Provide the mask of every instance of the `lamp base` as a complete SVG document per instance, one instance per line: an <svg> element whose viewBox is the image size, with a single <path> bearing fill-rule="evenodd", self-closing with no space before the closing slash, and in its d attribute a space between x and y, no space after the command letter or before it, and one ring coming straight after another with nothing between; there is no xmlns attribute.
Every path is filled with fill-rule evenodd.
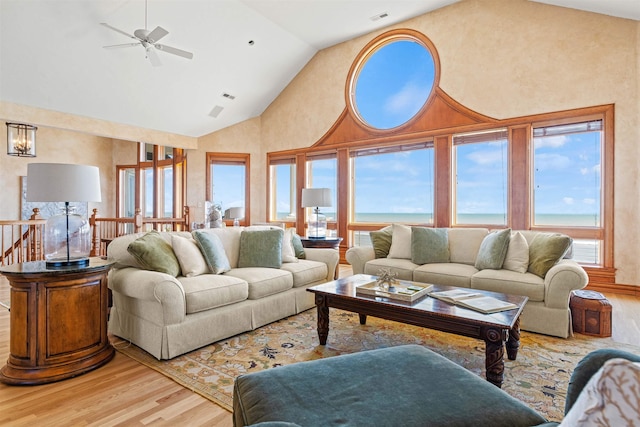
<svg viewBox="0 0 640 427"><path fill-rule="evenodd" d="M52 260L46 261L46 268L54 269L58 268L79 267L84 267L89 265L89 258L79 258L81 259L63 260Z"/></svg>

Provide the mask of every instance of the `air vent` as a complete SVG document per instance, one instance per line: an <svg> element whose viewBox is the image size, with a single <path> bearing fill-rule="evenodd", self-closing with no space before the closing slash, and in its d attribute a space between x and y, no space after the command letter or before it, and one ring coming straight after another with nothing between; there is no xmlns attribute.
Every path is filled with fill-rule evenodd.
<svg viewBox="0 0 640 427"><path fill-rule="evenodd" d="M230 100L234 100L235 98L236 97L228 93L223 93L222 96Z"/></svg>
<svg viewBox="0 0 640 427"><path fill-rule="evenodd" d="M377 21L384 18L388 17L390 15L386 12L384 12L377 15L370 17L370 20L375 21Z"/></svg>
<svg viewBox="0 0 640 427"><path fill-rule="evenodd" d="M209 114L212 117L217 118L224 108L224 107L218 105L214 107Z"/></svg>

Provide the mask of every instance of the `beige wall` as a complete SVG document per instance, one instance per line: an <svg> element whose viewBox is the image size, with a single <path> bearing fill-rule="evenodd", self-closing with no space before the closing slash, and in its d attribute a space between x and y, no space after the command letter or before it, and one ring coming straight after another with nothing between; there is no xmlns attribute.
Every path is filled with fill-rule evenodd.
<svg viewBox="0 0 640 427"><path fill-rule="evenodd" d="M205 152L251 152L251 221L263 221L266 217L266 152L308 147L328 131L345 107L345 87L348 71L358 52L375 36L392 28L410 28L422 32L435 44L441 63L440 87L457 101L476 111L497 118L507 118L611 103L615 103L615 255L617 272L616 281L622 284L640 284L640 264L636 260L640 244L640 227L636 226L640 204L638 185L640 126L640 22L556 7L524 0L466 0L386 29L363 36L318 52L299 74L261 116L199 138L197 144L169 135L157 135L146 140L162 145L173 145L188 148L188 187L187 202L196 221L202 221L205 196ZM8 203L0 207L0 218L10 218L20 208L12 205L18 200L17 177L26 173L27 160L0 156L0 185L9 190ZM87 150L77 151L77 146L85 147L94 144L102 149L121 150L123 146L110 140L83 135L67 139L75 148L67 148L60 157L71 156L79 162L109 162L113 175L116 154L103 158ZM63 115L65 128L91 133L91 125L104 129L103 123L86 124L83 118ZM109 124L107 137L136 141L136 135L129 126ZM19 108L8 108L0 102L0 119L16 120L30 116ZM50 161L41 150L45 145L40 136L49 134L39 130L38 161ZM62 122L46 119L50 125ZM103 198L114 197L103 193Z"/></svg>

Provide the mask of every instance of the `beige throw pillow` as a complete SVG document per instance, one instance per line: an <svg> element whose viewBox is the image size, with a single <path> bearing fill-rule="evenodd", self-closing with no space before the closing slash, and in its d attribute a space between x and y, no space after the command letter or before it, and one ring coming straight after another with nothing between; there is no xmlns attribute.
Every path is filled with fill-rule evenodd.
<svg viewBox="0 0 640 427"><path fill-rule="evenodd" d="M294 248L292 240L295 234L296 229L292 227L285 230L285 232L282 243L282 262L287 263L298 262Z"/></svg>
<svg viewBox="0 0 640 427"><path fill-rule="evenodd" d="M183 277L191 277L201 275L209 272L208 266L195 240L175 235L171 235L171 241L172 247L180 265Z"/></svg>
<svg viewBox="0 0 640 427"><path fill-rule="evenodd" d="M411 227L399 224L392 224L392 239L391 246L387 258L411 259Z"/></svg>
<svg viewBox="0 0 640 427"><path fill-rule="evenodd" d="M506 255L502 268L504 269L521 273L526 273L529 265L529 247L525 237L519 232L515 232L511 236Z"/></svg>

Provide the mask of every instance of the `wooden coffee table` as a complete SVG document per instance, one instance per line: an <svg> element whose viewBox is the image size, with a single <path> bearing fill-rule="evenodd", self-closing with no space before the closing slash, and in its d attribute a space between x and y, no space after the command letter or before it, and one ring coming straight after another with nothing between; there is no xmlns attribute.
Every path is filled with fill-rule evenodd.
<svg viewBox="0 0 640 427"><path fill-rule="evenodd" d="M360 324L365 325L367 315L483 340L485 344L485 353L486 379L500 388L504 378L504 358L505 346L509 360L516 360L520 339L519 316L529 297L478 290L473 291L516 304L520 308L491 314L484 314L447 303L431 297L425 296L411 303L382 297L356 294L356 286L376 280L375 276L358 274L306 289L315 294L315 302L317 306L317 327L320 344L325 346L329 330L329 307L358 313L360 317ZM434 285L434 291L456 289L449 286Z"/></svg>

